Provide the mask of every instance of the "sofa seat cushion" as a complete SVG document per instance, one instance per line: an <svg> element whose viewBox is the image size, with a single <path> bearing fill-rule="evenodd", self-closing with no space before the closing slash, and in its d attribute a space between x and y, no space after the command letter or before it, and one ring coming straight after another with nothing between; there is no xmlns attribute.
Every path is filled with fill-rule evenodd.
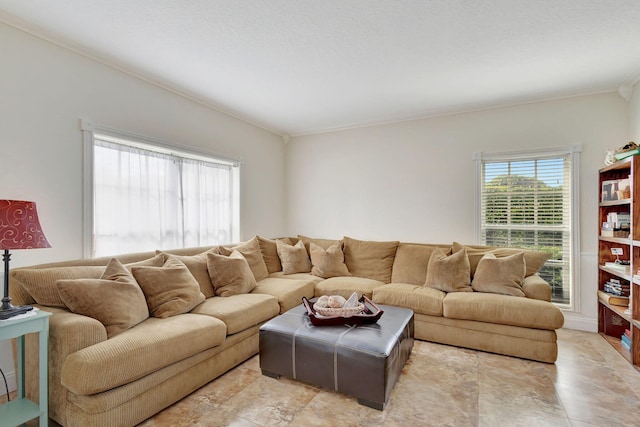
<svg viewBox="0 0 640 427"><path fill-rule="evenodd" d="M409 308L417 313L435 316L442 316L443 312L443 301L446 293L436 289L429 288L424 286L402 283L393 283L373 288L373 303Z"/></svg>
<svg viewBox="0 0 640 427"><path fill-rule="evenodd" d="M445 296L443 303L443 315L448 318L470 320L539 329L553 330L561 328L564 322L564 318L560 309L548 302L526 298L520 298L506 295L479 293L450 293Z"/></svg>
<svg viewBox="0 0 640 427"><path fill-rule="evenodd" d="M228 297L217 297L209 298L201 304L194 308L191 313L213 316L223 321L227 327L227 335L231 335L257 325L274 317L279 314L280 308L277 298L273 296L265 294L241 294Z"/></svg>
<svg viewBox="0 0 640 427"><path fill-rule="evenodd" d="M69 355L63 363L60 381L64 387L76 394L88 395L105 391L132 382L153 372L206 350L223 344L226 334L226 326L223 321L213 317L187 313L166 318L149 318L134 327L123 332L112 338L85 348Z"/></svg>
<svg viewBox="0 0 640 427"><path fill-rule="evenodd" d="M353 292L356 292L359 298L363 294L372 299L373 290L381 286L385 286L385 283L377 280L359 277L336 277L324 280L318 283L315 288L315 296L318 297L324 295L341 295L346 298L349 298Z"/></svg>
<svg viewBox="0 0 640 427"><path fill-rule="evenodd" d="M258 294L266 294L276 297L280 306L280 313L283 313L296 306L302 303L302 297L310 298L314 296L315 281L309 280L298 280L279 278L267 278L258 282L256 288L251 292Z"/></svg>
<svg viewBox="0 0 640 427"><path fill-rule="evenodd" d="M303 273L285 274L281 271L270 274L270 278L288 279L299 280L313 281L314 283L318 283L324 280L323 278L313 275L310 273Z"/></svg>

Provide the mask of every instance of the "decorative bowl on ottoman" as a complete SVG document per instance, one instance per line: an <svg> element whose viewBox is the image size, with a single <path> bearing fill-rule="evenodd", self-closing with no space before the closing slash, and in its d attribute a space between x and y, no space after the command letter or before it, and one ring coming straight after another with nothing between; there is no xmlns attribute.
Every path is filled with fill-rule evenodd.
<svg viewBox="0 0 640 427"><path fill-rule="evenodd" d="M303 304L307 311L309 318L314 326L350 325L365 324L372 324L378 322L384 311L364 295L360 299L359 305L363 308L357 313L346 316L338 314L328 316L316 309L315 305L305 297L302 298Z"/></svg>

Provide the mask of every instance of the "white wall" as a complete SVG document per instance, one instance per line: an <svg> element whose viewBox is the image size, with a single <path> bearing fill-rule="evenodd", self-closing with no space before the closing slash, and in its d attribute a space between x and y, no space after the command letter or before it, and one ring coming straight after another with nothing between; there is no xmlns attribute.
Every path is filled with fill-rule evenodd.
<svg viewBox="0 0 640 427"><path fill-rule="evenodd" d="M597 170L602 167L606 148L624 145L628 140L628 103L615 93L572 98L448 116L297 137L286 147L288 218L289 234L303 234L315 237L339 238L344 235L364 239L449 243L455 240L465 243L475 242L474 221L474 172L473 153L480 151L487 152L582 145L581 166L581 313L566 313L566 326L588 330L597 330L596 289L597 218L598 186Z"/></svg>
<svg viewBox="0 0 640 427"><path fill-rule="evenodd" d="M13 252L11 267L82 257L82 137L79 125L79 118L87 118L98 124L211 152L243 159L241 212L242 238L248 238L255 234L280 235L285 233L284 144L279 136L228 116L102 64L0 23L0 166L0 198L33 200L37 202L41 224L53 248ZM13 370L8 342L0 342L0 366L6 373Z"/></svg>
<svg viewBox="0 0 640 427"><path fill-rule="evenodd" d="M630 128L629 135L630 140L640 144L640 83L636 83L634 86L631 100L629 106L629 130Z"/></svg>

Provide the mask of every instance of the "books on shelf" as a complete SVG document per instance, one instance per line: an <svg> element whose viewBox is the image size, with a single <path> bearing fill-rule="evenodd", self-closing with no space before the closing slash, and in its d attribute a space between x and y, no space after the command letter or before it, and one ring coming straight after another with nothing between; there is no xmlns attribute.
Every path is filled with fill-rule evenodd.
<svg viewBox="0 0 640 427"><path fill-rule="evenodd" d="M622 282L618 279L614 279L612 278L607 281L604 285L604 291L611 294L618 296L624 296L628 297L630 294L630 285L626 282Z"/></svg>
<svg viewBox="0 0 640 427"><path fill-rule="evenodd" d="M598 295L600 300L605 302L611 305L626 307L629 305L629 296L619 296L608 293L604 291L598 291Z"/></svg>
<svg viewBox="0 0 640 427"><path fill-rule="evenodd" d="M640 154L640 148L635 148L630 150L614 153L614 158L615 156L616 160L621 160L625 158L639 154Z"/></svg>
<svg viewBox="0 0 640 427"><path fill-rule="evenodd" d="M621 340L621 346L628 351L631 351L631 347L630 343L626 342L623 340Z"/></svg>
<svg viewBox="0 0 640 427"><path fill-rule="evenodd" d="M623 334L620 339L621 339L621 344L626 350L631 351L631 343L632 345L631 336L631 332L629 329L625 329L624 333Z"/></svg>
<svg viewBox="0 0 640 427"><path fill-rule="evenodd" d="M629 272L629 265L626 265L614 262L605 262L604 267L620 271L620 272L627 273Z"/></svg>

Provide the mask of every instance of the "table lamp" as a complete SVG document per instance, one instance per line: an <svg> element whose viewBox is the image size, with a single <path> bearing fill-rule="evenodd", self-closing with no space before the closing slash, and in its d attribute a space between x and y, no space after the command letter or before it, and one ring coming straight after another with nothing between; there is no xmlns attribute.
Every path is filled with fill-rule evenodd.
<svg viewBox="0 0 640 427"><path fill-rule="evenodd" d="M30 201L0 200L0 250L4 250L3 258L4 264L4 296L0 310L0 319L7 319L31 310L32 306L12 306L9 294L9 267L10 255L9 250L20 249L47 248L51 247L42 230L39 221L35 203Z"/></svg>

